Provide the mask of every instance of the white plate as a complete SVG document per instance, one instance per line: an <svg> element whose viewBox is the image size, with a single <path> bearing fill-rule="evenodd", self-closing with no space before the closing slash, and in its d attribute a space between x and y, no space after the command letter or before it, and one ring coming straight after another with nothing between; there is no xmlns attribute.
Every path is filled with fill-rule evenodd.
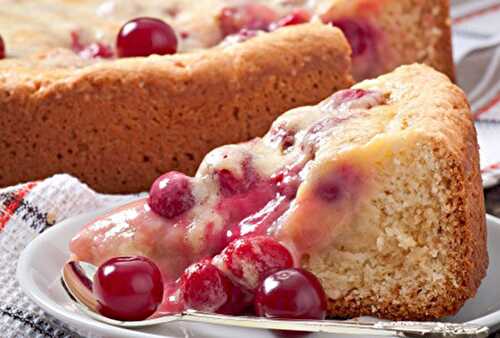
<svg viewBox="0 0 500 338"><path fill-rule="evenodd" d="M81 228L85 224L103 212L101 211L78 216L57 224L36 238L23 252L18 262L17 277L24 292L36 303L48 313L80 330L89 337L147 337L151 338L166 337L239 337L277 337L269 331L265 330L245 329L199 324L177 323L137 330L128 330L115 327L95 321L79 312L66 295L60 283L59 276L62 266L69 256L68 244L70 240ZM500 328L500 219L488 216L488 239L490 262L487 278L483 282L476 297L468 302L457 315L446 319L453 322L472 322L492 328ZM327 336L318 334L313 337Z"/></svg>

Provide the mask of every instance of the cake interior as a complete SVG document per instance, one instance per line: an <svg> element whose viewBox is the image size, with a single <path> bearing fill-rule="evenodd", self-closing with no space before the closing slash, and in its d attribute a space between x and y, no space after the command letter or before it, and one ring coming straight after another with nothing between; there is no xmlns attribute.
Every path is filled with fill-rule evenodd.
<svg viewBox="0 0 500 338"><path fill-rule="evenodd" d="M449 166L440 150L431 144L409 134L381 138L369 146L373 155L363 156L373 170L376 188L371 196L359 209L349 227L345 227L333 240L327 250L303 256L302 265L312 271L320 278L331 301L330 305L338 317L350 317L362 313L367 315L383 313L384 317L398 317L402 313L420 314L421 318L431 317L443 309L440 304L446 304L449 297L455 297L455 291L461 288L463 281L459 272L460 233L459 204L453 195L457 177L450 176Z"/></svg>

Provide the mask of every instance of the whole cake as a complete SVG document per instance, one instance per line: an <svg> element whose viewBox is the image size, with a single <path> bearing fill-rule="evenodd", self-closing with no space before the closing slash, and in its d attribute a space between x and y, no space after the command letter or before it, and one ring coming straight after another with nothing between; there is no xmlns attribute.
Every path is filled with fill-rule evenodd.
<svg viewBox="0 0 500 338"><path fill-rule="evenodd" d="M327 26L335 25L343 30L352 47L353 76L358 79L374 76L391 70L398 65L415 62L427 63L453 77L447 0L418 1L400 0L236 1L220 0L183 1L94 0L64 1L4 0L0 9L0 58L7 56L0 64L0 185L10 185L22 181L43 178L58 172L67 172L75 175L99 191L117 193L145 190L157 174L172 169L192 173L207 152L217 146L262 135L276 116L293 107L316 103L335 90L351 85L349 49L341 33ZM179 55L115 60L120 57L173 53ZM317 24L282 27L309 22Z"/></svg>
<svg viewBox="0 0 500 338"><path fill-rule="evenodd" d="M454 314L477 290L488 266L484 205L479 167L476 134L464 93L441 74L424 65L401 66L394 72L337 92L317 105L296 108L279 117L265 136L244 143L217 148L206 156L193 178L174 171L157 178L151 188L149 197L121 207L85 226L70 245L74 258L98 265L113 257L136 255L148 257L159 267L166 287L159 313L178 311L188 306L201 310L236 314L242 309L227 305L233 297L217 288L215 279L207 278L203 288L189 288L190 282L201 274L223 274L239 292L238 304L245 304L268 273L295 266L305 268L319 278L328 298L328 315L343 318L367 315L393 319L432 319Z"/></svg>

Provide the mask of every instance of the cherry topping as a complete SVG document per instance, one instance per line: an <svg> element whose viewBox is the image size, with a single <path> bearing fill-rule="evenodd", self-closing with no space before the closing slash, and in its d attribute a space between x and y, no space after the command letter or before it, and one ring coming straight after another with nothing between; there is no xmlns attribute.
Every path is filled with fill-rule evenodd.
<svg viewBox="0 0 500 338"><path fill-rule="evenodd" d="M148 200L148 204L154 212L166 218L171 219L176 217L191 209L195 205L195 200L191 188L191 183L189 177L181 173L173 171L163 175L156 179L150 188L150 192Z"/></svg>
<svg viewBox="0 0 500 338"><path fill-rule="evenodd" d="M237 33L226 36L222 43L222 44L226 46L231 45L238 43L244 42L253 38L257 36L259 31L257 30L251 30L244 28Z"/></svg>
<svg viewBox="0 0 500 338"><path fill-rule="evenodd" d="M248 192L251 188L255 187L255 184L258 183L259 179L258 175L253 168L249 162L249 160L244 160L242 164L242 169L243 173L242 177L238 177L231 171L227 169L222 169L216 170L215 175L218 181L219 185L219 189L223 197L231 197L231 196Z"/></svg>
<svg viewBox="0 0 500 338"><path fill-rule="evenodd" d="M225 169L221 169L216 172L216 176L219 184L219 188L221 193L224 197L229 197L233 195L247 191L248 187L244 180L236 177L230 170Z"/></svg>
<svg viewBox="0 0 500 338"><path fill-rule="evenodd" d="M295 141L295 137L296 131L287 127L287 126L283 124L272 128L270 131L270 141L276 144L280 147L283 152L294 145Z"/></svg>
<svg viewBox="0 0 500 338"><path fill-rule="evenodd" d="M367 23L348 18L344 18L331 21L333 25L341 29L345 35L351 46L352 52L352 56L355 57L363 54L370 48L374 45L374 40L375 38L373 30Z"/></svg>
<svg viewBox="0 0 500 338"><path fill-rule="evenodd" d="M268 30L270 24L278 18L276 12L267 6L260 4L250 3L245 5L230 7L226 7L222 9L218 17L220 30L223 36L226 36L237 33L242 29L253 30Z"/></svg>
<svg viewBox="0 0 500 338"><path fill-rule="evenodd" d="M161 273L157 266L150 260L144 257L137 256L135 257L118 257L108 260L99 267L94 277L93 284L93 291L101 307L100 312L107 317L125 321L135 321L142 320L152 315L156 310L162 300L163 294L163 286Z"/></svg>
<svg viewBox="0 0 500 338"><path fill-rule="evenodd" d="M256 293L254 302L256 314L263 317L272 318L301 319L323 319L326 317L327 297L317 277L308 271L298 268L292 268L277 272L267 277L262 283Z"/></svg>
<svg viewBox="0 0 500 338"><path fill-rule="evenodd" d="M277 271L288 268L293 267L293 259L288 249L271 237L267 236L257 236L255 237L246 237L238 239L232 242L218 255L214 257L213 263L233 281L249 290L255 290L264 279L269 275Z"/></svg>
<svg viewBox="0 0 500 338"><path fill-rule="evenodd" d="M270 31L276 30L276 29L287 26L300 24L304 23L309 22L311 18L310 14L307 10L298 8L296 9L295 9L289 14L281 18L277 21L271 24L269 28Z"/></svg>
<svg viewBox="0 0 500 338"><path fill-rule="evenodd" d="M214 266L211 264L209 259L205 259L188 267L184 272L180 279L180 286L184 301L187 307L193 309L206 312L216 312L226 314L239 314L249 304L251 299L248 293L235 285Z"/></svg>
<svg viewBox="0 0 500 338"><path fill-rule="evenodd" d="M336 100L338 104L339 104L359 99L363 97L369 93L365 90L361 89L345 89L335 93L332 99Z"/></svg>
<svg viewBox="0 0 500 338"><path fill-rule="evenodd" d="M275 183L279 193L284 196L285 196L289 199L295 199L301 180L299 174L296 170L296 168L289 169L285 169L277 173L270 178Z"/></svg>
<svg viewBox="0 0 500 338"><path fill-rule="evenodd" d="M0 59L6 58L5 57L5 45L3 40L1 36L0 37Z"/></svg>
<svg viewBox="0 0 500 338"><path fill-rule="evenodd" d="M113 52L110 46L104 44L100 42L96 42L86 45L81 43L79 33L73 30L70 34L72 43L72 50L76 53L81 57L85 59L90 59L99 57L102 58L109 58L113 57Z"/></svg>
<svg viewBox="0 0 500 338"><path fill-rule="evenodd" d="M148 56L153 54L164 55L177 53L177 37L172 27L168 24L161 20L153 18L144 17L134 19L129 21L122 26L117 36L116 42L117 52L120 57L131 57Z"/></svg>

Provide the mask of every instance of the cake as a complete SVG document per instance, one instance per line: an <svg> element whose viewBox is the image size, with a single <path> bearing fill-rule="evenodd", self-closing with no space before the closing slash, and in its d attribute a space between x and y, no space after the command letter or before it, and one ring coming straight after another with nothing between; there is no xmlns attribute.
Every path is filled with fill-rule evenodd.
<svg viewBox="0 0 500 338"><path fill-rule="evenodd" d="M205 270L219 271L236 284L243 295L252 294L268 272L293 266L304 268L319 278L328 298L328 314L333 317L349 318L366 315L398 320L425 320L439 318L456 313L467 299L475 295L488 266L484 204L480 175L476 134L464 93L445 76L427 66L414 64L375 79L362 82L349 89L339 91L316 105L292 109L275 120L266 135L244 143L223 146L212 151L203 160L194 177L177 172L170 172L158 178L152 185L149 196L120 207L85 226L69 245L74 259L98 265L113 257L138 255L148 257L159 267L166 286L160 313L178 310L186 307L183 281L195 272ZM196 309L224 312L223 307L211 303ZM203 292L211 292L210 278ZM211 301L225 298L204 296Z"/></svg>
<svg viewBox="0 0 500 338"><path fill-rule="evenodd" d="M23 66L15 60L0 62L0 130L0 185L11 185L19 181L44 178L58 172L65 172L75 175L98 191L112 193L140 192L147 189L156 176L169 169L192 173L207 151L226 143L242 141L265 132L274 118L286 109L299 105L316 103L330 92L351 85L349 46L339 30L325 25L312 24L307 26L288 27L223 49L208 49L166 57L152 56L147 59L127 58L108 63L101 62L77 70L65 68L52 69L33 65Z"/></svg>
<svg viewBox="0 0 500 338"><path fill-rule="evenodd" d="M193 174L204 155L216 146L243 141L263 134L279 114L294 107L317 103L333 91L351 85L348 47L339 32L320 24L335 25L343 30L352 47L353 76L358 79L379 75L401 64L416 62L427 63L453 78L447 0L420 1L398 0L244 1L207 0L199 1L142 1L106 0L57 1L5 0L0 11L0 34L3 38L5 59L0 61L0 145L0 186L12 185L21 181L40 179L59 172L72 173L100 192L124 193L144 191L158 174L168 170L177 170ZM150 15L169 23L170 38L166 49L144 53L179 54L117 61L116 57L129 55L115 44L117 32L124 33L127 20ZM309 25L298 25L309 21L317 22ZM132 20L127 27L138 23Z"/></svg>
<svg viewBox="0 0 500 338"><path fill-rule="evenodd" d="M353 52L353 74L356 80L360 80L377 76L391 71L399 65L410 64L416 62L425 63L446 74L453 79L454 75L454 67L451 46L451 36L448 0L429 0L425 1L411 0L381 0L336 1L321 0L317 1L322 22L330 22L342 29L351 44Z"/></svg>

